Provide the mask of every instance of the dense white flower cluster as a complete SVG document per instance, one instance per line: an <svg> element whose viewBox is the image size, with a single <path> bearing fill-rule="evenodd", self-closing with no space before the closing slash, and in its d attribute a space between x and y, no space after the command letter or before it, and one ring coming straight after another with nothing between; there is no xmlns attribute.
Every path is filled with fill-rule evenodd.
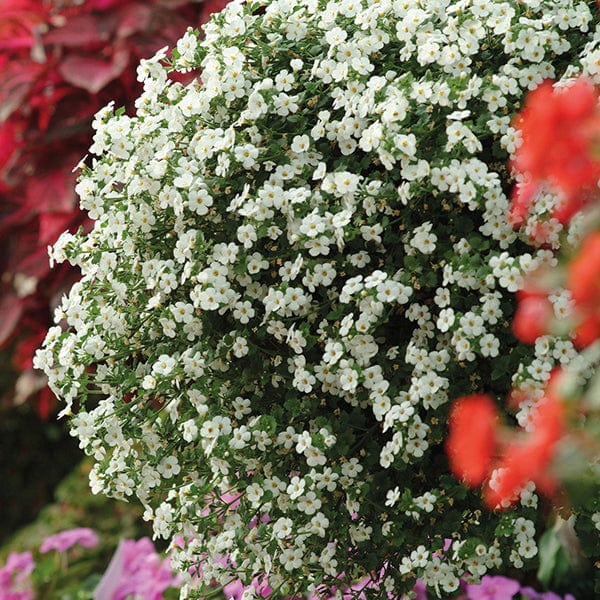
<svg viewBox="0 0 600 600"><path fill-rule="evenodd" d="M381 586L363 590L370 598L409 595L418 576L433 594L449 599L465 573L478 577L505 564L527 569L536 553L537 499L533 489L523 490L520 507L501 516L483 513L480 499L449 476L443 449L449 400L482 388L503 397L514 380L535 398L553 366L574 356L570 341L543 337L534 350L519 346L510 333L513 300L526 272L555 259L528 236L556 201L550 197L520 233L506 223L510 179L504 164L520 141L510 122L524 95L546 77L570 77L581 72L597 77L600 41L589 2L569 0L377 0L233 1L205 27L205 39L189 30L168 59L165 51L139 65L138 74L145 87L133 118L109 105L96 116L92 166L84 168L76 190L95 224L90 234L64 234L51 252L52 260L78 264L84 276L56 310L56 321L36 359L72 417L72 432L96 462L90 477L93 491L142 501L157 536L180 541L177 563L187 578L181 597L200 598L209 586L263 574L277 597L327 594L370 574ZM168 69L186 71L199 67L202 76L187 86L169 80ZM567 294L552 299L557 315L570 310Z"/></svg>

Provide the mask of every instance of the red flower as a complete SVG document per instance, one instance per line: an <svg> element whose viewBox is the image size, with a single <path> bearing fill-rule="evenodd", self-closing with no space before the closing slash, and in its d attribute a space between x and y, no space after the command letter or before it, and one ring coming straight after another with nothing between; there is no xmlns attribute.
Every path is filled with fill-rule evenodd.
<svg viewBox="0 0 600 600"><path fill-rule="evenodd" d="M588 315L575 325L574 332L573 342L576 347L580 349L587 347L600 337L600 314L597 313Z"/></svg>
<svg viewBox="0 0 600 600"><path fill-rule="evenodd" d="M600 136L600 115L598 109L598 93L593 84L585 79L581 78L568 87L555 89L551 81L546 81L528 95L524 109L517 118L515 126L522 133L522 142L512 165L517 170L530 176L530 182L522 186L517 186L514 191L510 217L514 224L519 225L523 221L530 203L538 187L546 181L560 190L566 195L566 203L555 211L554 217L565 222L586 203L589 190L595 187L600 177L600 161L594 156Z"/></svg>
<svg viewBox="0 0 600 600"><path fill-rule="evenodd" d="M575 342L578 347L585 347L597 339L600 334L600 232L594 232L586 237L576 255L567 266L567 278L566 287L571 291L573 299L576 305L576 314L578 322L575 328Z"/></svg>
<svg viewBox="0 0 600 600"><path fill-rule="evenodd" d="M495 402L488 396L483 393L459 398L452 406L449 420L450 432L446 445L446 449L450 463L450 467L455 476L463 481L468 485L474 487L480 485L489 473L496 444L496 423L498 414Z"/></svg>
<svg viewBox="0 0 600 600"><path fill-rule="evenodd" d="M571 290L573 299L580 306L592 305L598 307L600 299L600 232L594 232L586 237L581 245L577 255L571 260L568 266L567 283L567 287Z"/></svg>
<svg viewBox="0 0 600 600"><path fill-rule="evenodd" d="M536 292L531 292L523 290L517 294L519 300L517 310L514 316L513 321L512 328L515 335L520 341L530 344L534 343L537 338L548 333L548 326L553 316L553 309L551 304L547 297L544 293Z"/></svg>
<svg viewBox="0 0 600 600"><path fill-rule="evenodd" d="M485 500L488 506L493 509L502 501L511 501L529 481L533 481L545 494L552 494L555 490L556 484L553 477L548 473L557 443L563 435L563 407L561 401L549 393L538 407L532 422L532 432L523 439L518 439L507 444L503 451L503 457L494 467L503 470L495 482L493 490L488 484L485 494Z"/></svg>
<svg viewBox="0 0 600 600"><path fill-rule="evenodd" d="M485 503L492 509L496 509L504 501L513 502L518 494L529 481L533 481L541 492L550 495L555 494L557 484L550 470L557 444L565 434L564 415L564 406L556 389L563 372L559 368L553 372L547 385L545 397L536 409L531 422L531 432L500 432L497 424L498 416L496 405L489 396L482 394L471 395L458 399L451 408L449 422L449 436L445 446L451 469L455 476L471 487L477 487L496 470L493 480L486 485L484 492Z"/></svg>

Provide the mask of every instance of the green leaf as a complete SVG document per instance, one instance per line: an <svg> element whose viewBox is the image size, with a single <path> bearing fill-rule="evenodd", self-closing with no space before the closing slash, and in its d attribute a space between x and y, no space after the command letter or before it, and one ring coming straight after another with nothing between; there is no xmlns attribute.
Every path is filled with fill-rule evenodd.
<svg viewBox="0 0 600 600"><path fill-rule="evenodd" d="M537 574L538 578L545 586L549 586L554 574L561 546L557 531L553 528L545 532L542 536L539 543L539 566Z"/></svg>

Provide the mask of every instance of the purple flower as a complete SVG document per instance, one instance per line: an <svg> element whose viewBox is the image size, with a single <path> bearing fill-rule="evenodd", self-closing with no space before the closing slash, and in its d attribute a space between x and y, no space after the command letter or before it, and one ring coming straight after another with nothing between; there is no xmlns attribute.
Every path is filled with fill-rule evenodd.
<svg viewBox="0 0 600 600"><path fill-rule="evenodd" d="M30 576L35 566L31 552L17 553L12 551L9 555L5 564L0 570L0 600L33 600L34 596Z"/></svg>
<svg viewBox="0 0 600 600"><path fill-rule="evenodd" d="M417 594L415 600L428 600L427 592L426 590L426 586L421 579L417 579L417 581L413 589Z"/></svg>
<svg viewBox="0 0 600 600"><path fill-rule="evenodd" d="M168 559L164 560L157 554L151 540L146 537L137 541L133 540L122 540L119 545L103 577L94 591L94 600L124 600L131 596L144 598L144 600L162 600L162 593L169 587L179 585L179 579L172 574Z"/></svg>
<svg viewBox="0 0 600 600"><path fill-rule="evenodd" d="M467 596L469 600L511 600L516 593L520 590L520 584L514 580L501 576L484 576L479 584L471 584L467 585Z"/></svg>
<svg viewBox="0 0 600 600"><path fill-rule="evenodd" d="M63 552L75 545L78 544L86 548L92 548L98 545L99 540L97 535L91 528L73 528L48 537L43 541L40 547L40 552L46 553L52 550Z"/></svg>
<svg viewBox="0 0 600 600"><path fill-rule="evenodd" d="M240 600L245 589L245 588L241 580L238 579L226 585L223 589L224 594L227 599Z"/></svg>
<svg viewBox="0 0 600 600"><path fill-rule="evenodd" d="M241 580L234 581L226 585L223 589L224 594L227 599L240 600L244 591L252 589L257 598L268 598L272 595L272 590L268 585L265 577L255 577L249 586L244 586Z"/></svg>

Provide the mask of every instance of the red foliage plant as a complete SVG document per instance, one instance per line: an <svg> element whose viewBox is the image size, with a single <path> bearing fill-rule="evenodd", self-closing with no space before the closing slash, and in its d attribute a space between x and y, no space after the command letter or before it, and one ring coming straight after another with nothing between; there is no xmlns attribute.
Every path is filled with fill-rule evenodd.
<svg viewBox="0 0 600 600"><path fill-rule="evenodd" d="M10 399L18 404L35 397L38 412L46 418L54 404L43 377L32 370L32 356L51 321L51 313L59 298L78 277L66 264L50 273L46 249L63 230L89 226L78 208L74 191L75 177L72 171L91 144L93 114L112 99L117 106L132 107L134 99L142 92L134 74L140 59L152 55L161 47L173 45L189 26L197 26L226 5L226 0L209 0L203 3L178 0L0 0L0 229L1 249L0 270L0 348L11 347L14 366L19 375Z"/></svg>

